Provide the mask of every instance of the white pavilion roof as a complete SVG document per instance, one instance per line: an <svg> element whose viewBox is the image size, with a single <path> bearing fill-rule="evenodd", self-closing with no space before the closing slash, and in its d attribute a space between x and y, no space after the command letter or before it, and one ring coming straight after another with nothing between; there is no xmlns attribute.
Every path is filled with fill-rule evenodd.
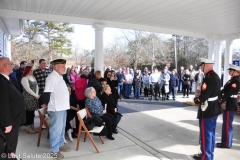
<svg viewBox="0 0 240 160"><path fill-rule="evenodd" d="M231 37L240 38L240 0L0 0L0 16L4 18L26 19L39 20L53 21L73 23L90 25L99 24L107 25L105 27L110 27L142 30L156 32L189 36L202 38L217 37Z"/></svg>

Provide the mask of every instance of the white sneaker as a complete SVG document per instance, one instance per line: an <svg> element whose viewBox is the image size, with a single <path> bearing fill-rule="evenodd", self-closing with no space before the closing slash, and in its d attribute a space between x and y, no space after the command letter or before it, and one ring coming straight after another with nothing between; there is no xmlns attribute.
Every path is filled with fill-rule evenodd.
<svg viewBox="0 0 240 160"><path fill-rule="evenodd" d="M72 142L74 142L74 140L72 139L69 140Z"/></svg>

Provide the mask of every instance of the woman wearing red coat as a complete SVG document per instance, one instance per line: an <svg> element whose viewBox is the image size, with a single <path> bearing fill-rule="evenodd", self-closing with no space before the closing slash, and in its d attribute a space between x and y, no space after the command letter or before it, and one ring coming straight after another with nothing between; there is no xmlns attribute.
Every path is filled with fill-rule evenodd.
<svg viewBox="0 0 240 160"><path fill-rule="evenodd" d="M88 72L89 74L88 70L85 69L81 75L80 78L78 78L75 82L75 91L76 97L78 101L78 103L80 107L80 109L81 109L85 108L85 104L86 96L85 97L84 93L87 87L88 79Z"/></svg>

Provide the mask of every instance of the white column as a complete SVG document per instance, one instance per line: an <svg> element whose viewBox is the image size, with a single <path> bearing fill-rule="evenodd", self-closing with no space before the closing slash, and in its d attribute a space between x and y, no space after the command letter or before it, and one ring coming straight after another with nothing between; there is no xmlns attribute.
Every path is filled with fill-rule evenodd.
<svg viewBox="0 0 240 160"><path fill-rule="evenodd" d="M229 64L232 64L232 47L231 49L232 40L226 40L225 54L224 69L224 75L223 86L230 78L230 77L228 73Z"/></svg>
<svg viewBox="0 0 240 160"><path fill-rule="evenodd" d="M219 76L221 79L221 67L222 53L221 41L217 41L215 44L214 60L215 62L214 66L214 70Z"/></svg>
<svg viewBox="0 0 240 160"><path fill-rule="evenodd" d="M96 70L100 70L102 75L104 74L103 71L104 66L103 65L103 32L104 26L100 24L96 24L92 26L94 27L92 28L95 28L95 51L94 64L94 68L95 72Z"/></svg>
<svg viewBox="0 0 240 160"><path fill-rule="evenodd" d="M210 40L208 40L208 59L212 59L213 61L214 57L214 41Z"/></svg>
<svg viewBox="0 0 240 160"><path fill-rule="evenodd" d="M7 41L7 55L11 61L12 58L11 51L11 45L10 36L8 36Z"/></svg>

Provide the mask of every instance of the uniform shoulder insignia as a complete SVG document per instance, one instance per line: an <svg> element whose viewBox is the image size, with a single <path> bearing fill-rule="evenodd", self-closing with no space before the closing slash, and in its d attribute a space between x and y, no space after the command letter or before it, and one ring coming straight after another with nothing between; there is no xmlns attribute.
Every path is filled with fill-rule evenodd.
<svg viewBox="0 0 240 160"><path fill-rule="evenodd" d="M202 86L202 89L203 91L207 89L207 86L205 82L204 82Z"/></svg>
<svg viewBox="0 0 240 160"><path fill-rule="evenodd" d="M210 78L210 77L213 72L209 72L207 75L208 78Z"/></svg>
<svg viewBox="0 0 240 160"><path fill-rule="evenodd" d="M236 88L236 83L234 83L230 86L232 86L232 88Z"/></svg>

